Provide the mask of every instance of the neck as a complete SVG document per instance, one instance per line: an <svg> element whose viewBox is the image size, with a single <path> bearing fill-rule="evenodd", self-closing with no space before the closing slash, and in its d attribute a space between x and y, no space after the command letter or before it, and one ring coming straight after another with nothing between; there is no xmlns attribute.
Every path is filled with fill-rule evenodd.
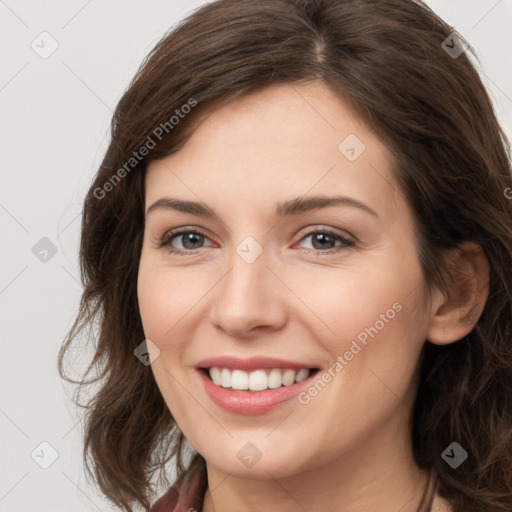
<svg viewBox="0 0 512 512"><path fill-rule="evenodd" d="M257 479L226 473L207 462L208 484L202 512L254 512L264 510L270 512L295 512L299 510L337 510L343 512L359 512L363 510L378 510L382 512L417 512L426 492L429 480L429 471L421 470L414 462L409 444L390 444L390 440L397 441L397 425L392 423L387 427L382 428L374 439L365 439L364 445L343 453L340 457L307 470L276 478L272 474L272 470L261 469Z"/></svg>

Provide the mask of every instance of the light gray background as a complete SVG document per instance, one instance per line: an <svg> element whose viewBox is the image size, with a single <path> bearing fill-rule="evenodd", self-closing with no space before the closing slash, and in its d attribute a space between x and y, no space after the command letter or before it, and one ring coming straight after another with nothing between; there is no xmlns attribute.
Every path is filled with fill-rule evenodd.
<svg viewBox="0 0 512 512"><path fill-rule="evenodd" d="M0 43L3 50L0 80L2 163L0 206L2 272L0 276L0 295L2 320L0 429L1 435L0 512L52 512L112 510L85 478L81 461L81 414L70 401L71 388L61 382L56 370L56 356L62 340L71 326L81 293L77 263L81 202L106 148L112 111L142 60L164 33L187 13L204 2L198 1L49 0L44 2L0 0ZM467 38L477 51L482 65L480 70L491 94L501 121L510 137L512 133L512 72L510 56L512 52L512 0L430 0L428 4ZM56 246L57 253L43 263L31 250L45 236ZM45 30L58 42L58 49L45 60L30 47L33 41L48 51L51 42L38 36ZM59 455L46 470L37 465L51 462L52 450L41 442L49 443Z"/></svg>

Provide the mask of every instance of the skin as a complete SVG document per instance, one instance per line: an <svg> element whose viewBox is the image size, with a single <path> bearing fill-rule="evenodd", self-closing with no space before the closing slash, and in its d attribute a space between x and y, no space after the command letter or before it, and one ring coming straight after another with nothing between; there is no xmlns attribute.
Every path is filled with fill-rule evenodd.
<svg viewBox="0 0 512 512"><path fill-rule="evenodd" d="M167 158L149 163L146 178L146 208L164 196L203 202L219 214L219 221L160 207L147 214L138 283L138 299L145 334L161 351L151 365L156 381L173 416L192 446L207 460L208 485L203 512L326 510L400 512L416 512L426 487L429 474L415 466L410 445L408 419L416 392L416 364L425 340L440 344L454 342L472 330L487 299L488 266L480 249L468 243L457 255L468 277L454 283L448 296L436 289L429 295L417 254L413 215L393 176L390 151L322 81L299 85L277 85L238 99L203 118L185 147ZM203 358L229 354L243 358L260 355L311 363L307 366L329 369L364 329L374 325L397 302L402 308L306 406L293 399L267 413L251 416L228 412L211 402L193 368ZM303 196L336 194L352 197L374 209L378 217L352 206L336 205L280 219L274 216L275 203ZM356 134L367 148L352 162L337 147L350 134ZM253 263L247 263L236 251L237 246L250 235L264 251ZM191 238L177 235L169 246L159 247L159 240L172 229L184 227L202 231L207 237ZM263 456L255 465L246 468L236 454L248 441L255 445ZM335 237L322 246L310 235L328 227L357 242L347 247ZM189 252L185 255L168 253L171 247Z"/></svg>

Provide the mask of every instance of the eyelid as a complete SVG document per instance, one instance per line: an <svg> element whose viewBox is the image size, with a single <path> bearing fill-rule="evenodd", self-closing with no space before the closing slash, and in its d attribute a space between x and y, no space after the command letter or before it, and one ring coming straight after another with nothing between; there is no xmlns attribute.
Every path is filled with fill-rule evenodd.
<svg viewBox="0 0 512 512"><path fill-rule="evenodd" d="M173 238L177 238L181 235L189 233L195 233L204 237L210 240L210 236L206 232L199 228L186 226L181 227L171 230L167 230L162 236L157 238L157 242L160 247L164 246L170 243Z"/></svg>
<svg viewBox="0 0 512 512"><path fill-rule="evenodd" d="M358 239L350 233L345 230L328 226L323 226L319 224L314 224L301 229L296 236L300 236L299 243L304 237L318 232L327 233L354 243L358 242Z"/></svg>
<svg viewBox="0 0 512 512"><path fill-rule="evenodd" d="M324 250L300 248L308 253L312 252L316 254L330 254L337 253L344 249L354 246L358 243L357 238L345 231L338 228L316 225L310 225L300 230L298 234L299 238L292 247L294 247L305 239L317 233L324 233L332 236L337 240L342 242L341 247L333 248ZM173 239L185 234L194 233L199 235L209 240L211 238L202 229L190 226L184 226L166 231L157 241L159 248L165 248L170 245ZM192 255L197 254L197 251L205 247L195 249L184 249L173 248L167 252L179 254Z"/></svg>

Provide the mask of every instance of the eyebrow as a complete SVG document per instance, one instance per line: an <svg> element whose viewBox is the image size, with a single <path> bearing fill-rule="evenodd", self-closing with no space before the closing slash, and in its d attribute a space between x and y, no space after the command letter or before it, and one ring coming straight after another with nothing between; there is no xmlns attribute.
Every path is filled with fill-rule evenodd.
<svg viewBox="0 0 512 512"><path fill-rule="evenodd" d="M274 216L282 218L286 216L295 215L332 206L347 206L356 208L366 212L378 218L379 217L376 211L362 202L353 198L339 195L333 196L313 196L306 198L301 197L285 201L276 205ZM155 202L146 210L146 215L158 209L171 209L207 218L219 219L219 215L214 210L202 203L188 200L184 200L168 197L162 197Z"/></svg>

